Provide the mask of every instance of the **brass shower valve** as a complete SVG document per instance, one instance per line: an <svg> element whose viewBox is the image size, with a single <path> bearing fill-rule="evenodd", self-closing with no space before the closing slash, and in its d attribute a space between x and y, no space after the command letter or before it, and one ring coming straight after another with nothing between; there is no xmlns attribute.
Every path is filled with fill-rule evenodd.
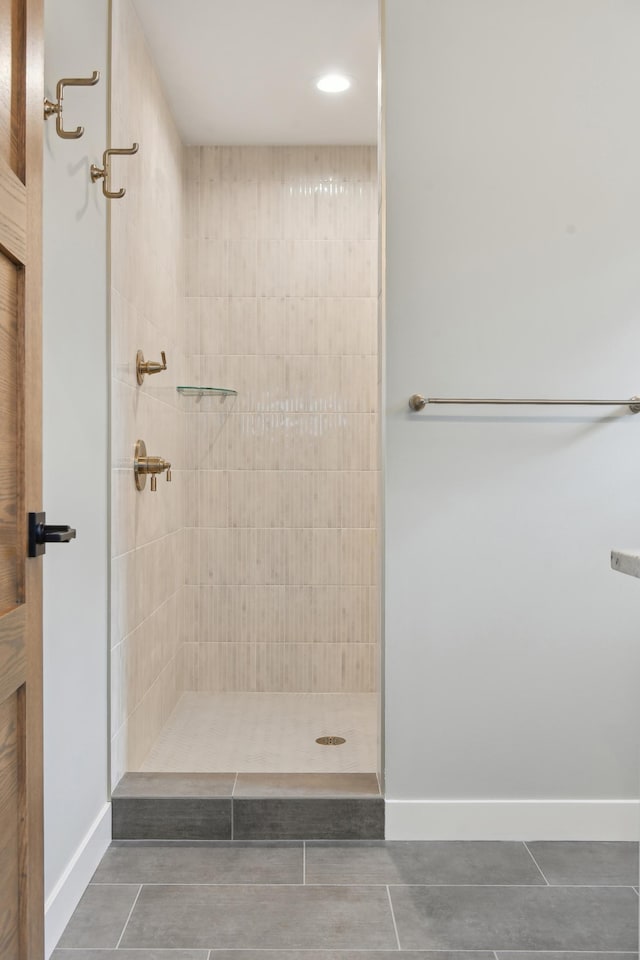
<svg viewBox="0 0 640 960"><path fill-rule="evenodd" d="M161 351L161 362L157 361L145 361L142 350L138 350L136 356L136 373L138 385L142 385L145 375L153 375L165 371L167 367L165 351Z"/></svg>
<svg viewBox="0 0 640 960"><path fill-rule="evenodd" d="M146 446L143 440L138 440L136 444L134 462L134 472L136 487L139 491L143 490L146 484L146 477L151 475L151 491L156 493L157 487L157 474L166 473L166 481L170 483L172 479L171 472L171 463L161 457L147 455Z"/></svg>

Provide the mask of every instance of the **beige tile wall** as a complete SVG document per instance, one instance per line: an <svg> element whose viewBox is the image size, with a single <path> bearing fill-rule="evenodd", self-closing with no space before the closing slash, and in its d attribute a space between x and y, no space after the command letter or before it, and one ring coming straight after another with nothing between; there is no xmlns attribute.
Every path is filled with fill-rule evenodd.
<svg viewBox="0 0 640 960"><path fill-rule="evenodd" d="M185 543L186 571L184 672L186 689L338 692L375 690L378 654L377 526L378 522L377 163L375 147L289 148L197 147L187 149L186 285L190 375L196 383L234 387L240 393L236 400L185 401L186 425Z"/></svg>
<svg viewBox="0 0 640 960"><path fill-rule="evenodd" d="M112 310L112 778L115 785L124 771L139 768L183 690L221 690L366 692L377 688L378 638L377 196L375 148L182 148L130 0L114 0L112 143L141 145L138 156L114 161L114 181L128 189L125 200L111 202ZM173 484L160 481L157 494L135 491L132 469L133 445L140 436L151 452L173 460ZM137 387L134 357L140 347L150 359L167 350L170 370ZM234 386L238 399L187 399L176 396L177 383Z"/></svg>
<svg viewBox="0 0 640 960"><path fill-rule="evenodd" d="M139 141L141 150L135 157L113 159L113 186L128 189L124 199L108 201L111 220L112 424L112 776L114 785L125 771L137 769L175 705L183 683L178 669L183 617L184 565L183 499L184 417L174 388L184 377L186 335L184 311L183 212L184 151L147 49L140 24L130 0L113 0L112 109L112 146L127 146ZM160 479L157 493L136 491L133 479L133 451L136 439L144 438L149 453L163 456L175 463L172 485ZM142 349L147 359L158 359L162 348L167 352L169 371L136 384L135 350Z"/></svg>

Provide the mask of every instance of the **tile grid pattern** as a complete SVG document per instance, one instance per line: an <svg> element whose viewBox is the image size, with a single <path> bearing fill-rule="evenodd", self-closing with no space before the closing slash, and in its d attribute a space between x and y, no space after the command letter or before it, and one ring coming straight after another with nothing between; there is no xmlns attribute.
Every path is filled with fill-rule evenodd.
<svg viewBox="0 0 640 960"><path fill-rule="evenodd" d="M184 316L183 217L184 150L145 42L144 32L130 0L113 0L112 141L117 144L141 143L137 156L114 162L113 177L128 190L125 198L109 203L111 223L112 502L111 676L112 690L112 784L116 784L126 770L138 768L176 704L181 691L180 648L184 604L183 479L184 415L177 402L176 385L182 381L186 352ZM140 438L145 440L149 454L164 456L174 464L172 484L160 479L157 494L136 491L133 479L134 444ZM159 359L161 350L167 351L168 371L136 385L135 355L140 348L148 359Z"/></svg>
<svg viewBox="0 0 640 960"><path fill-rule="evenodd" d="M195 147L187 150L187 306L192 382L233 387L240 392L235 401L185 401L190 472L185 501L187 560L185 674L187 691L369 692L376 690L377 644L377 227L376 149L372 147Z"/></svg>
<svg viewBox="0 0 640 960"><path fill-rule="evenodd" d="M284 960L389 960L394 956L430 960L637 960L637 845L626 843L534 843L527 846L521 843L306 843L166 844L112 844L59 944L53 960L128 960L135 955L138 960L263 960L275 956Z"/></svg>

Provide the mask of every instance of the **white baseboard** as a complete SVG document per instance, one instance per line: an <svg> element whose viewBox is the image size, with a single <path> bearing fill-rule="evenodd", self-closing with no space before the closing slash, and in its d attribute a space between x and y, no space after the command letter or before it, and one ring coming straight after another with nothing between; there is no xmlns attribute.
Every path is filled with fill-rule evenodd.
<svg viewBox="0 0 640 960"><path fill-rule="evenodd" d="M106 802L46 902L45 907L45 957L50 957L90 880L111 841L111 804Z"/></svg>
<svg viewBox="0 0 640 960"><path fill-rule="evenodd" d="M385 808L386 824L385 835L388 840L548 840L638 841L640 835L640 800L531 800L461 801L398 800L386 799Z"/></svg>

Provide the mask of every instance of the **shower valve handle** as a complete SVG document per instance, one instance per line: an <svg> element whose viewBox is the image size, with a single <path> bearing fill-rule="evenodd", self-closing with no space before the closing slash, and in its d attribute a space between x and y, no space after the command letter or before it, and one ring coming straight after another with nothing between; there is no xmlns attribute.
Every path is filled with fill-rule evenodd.
<svg viewBox="0 0 640 960"><path fill-rule="evenodd" d="M138 384L142 385L145 375L153 375L165 371L167 367L165 351L161 351L161 361L145 361L142 350L138 350L136 356L136 375Z"/></svg>
<svg viewBox="0 0 640 960"><path fill-rule="evenodd" d="M157 492L157 475L153 474L151 477L151 492ZM172 479L170 465L166 470L166 481L171 483Z"/></svg>
<svg viewBox="0 0 640 960"><path fill-rule="evenodd" d="M146 477L151 475L151 491L156 493L157 487L157 475L166 472L167 476L167 481L171 482L171 463L163 458L156 456L147 456L146 445L143 440L138 440L136 444L134 459L134 474L136 486L139 491L143 490L146 484Z"/></svg>

